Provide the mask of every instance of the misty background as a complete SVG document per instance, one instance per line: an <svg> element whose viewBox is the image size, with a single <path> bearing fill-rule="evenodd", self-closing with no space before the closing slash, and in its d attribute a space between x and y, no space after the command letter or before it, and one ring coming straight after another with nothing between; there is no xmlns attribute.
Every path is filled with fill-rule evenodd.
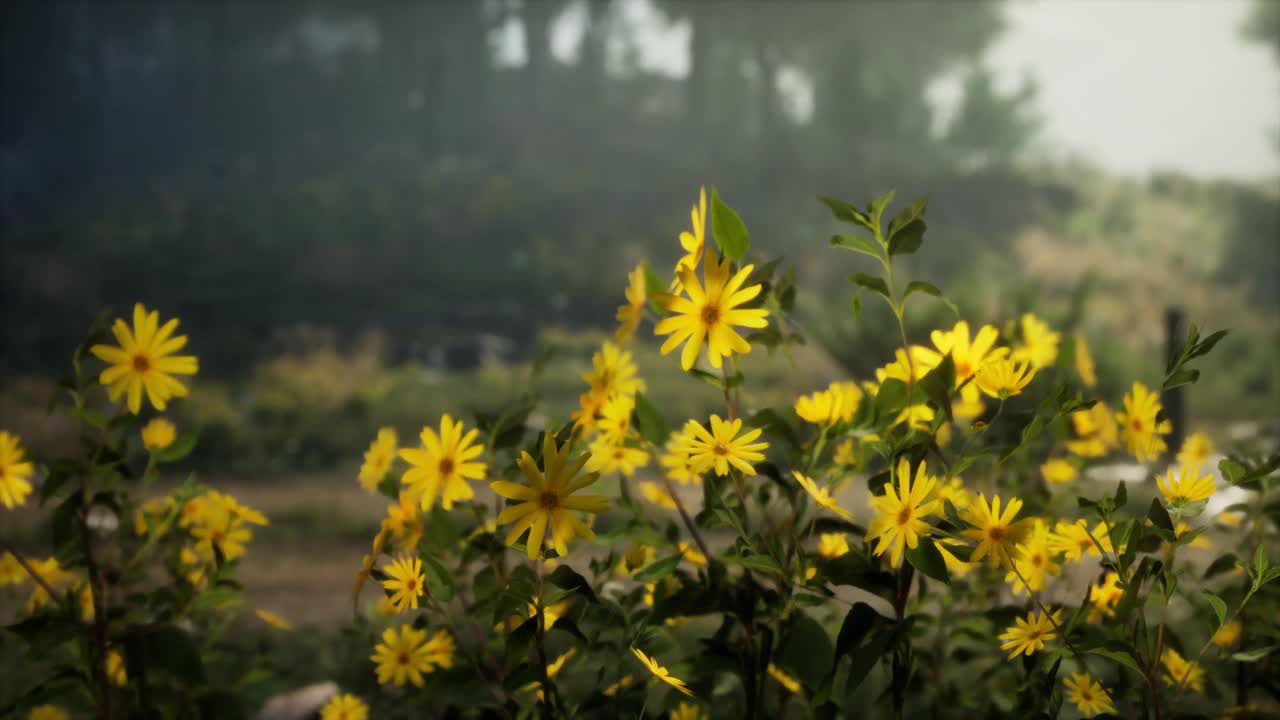
<svg viewBox="0 0 1280 720"><path fill-rule="evenodd" d="M714 187L746 220L755 253L795 265L806 345L759 373L785 396L842 374L862 375L889 359L893 342L886 312L870 305L855 322L846 277L859 262L827 247L834 226L817 193L858 202L890 188L903 200L930 194L930 231L909 272L942 287L971 322L1004 322L1032 309L1063 331L1084 333L1114 389L1161 372L1165 310L1177 306L1203 328L1233 327L1190 399L1194 421L1209 430L1280 405L1280 2L1268 0L730 2L707 0L489 0L473 2L278 0L271 2L16 2L2 10L0 148L0 410L9 424L30 426L35 446L58 439L38 418L53 382L100 307L144 303L181 319L202 370L179 420L202 429L201 458L277 469L326 468L354 463L379 424L393 424L408 437L442 410L491 410L502 392L514 392L539 347L560 347L563 368L539 389L572 407L580 369L612 323L628 270L643 259L668 273L700 184ZM915 337L956 320L944 306L920 304Z"/></svg>

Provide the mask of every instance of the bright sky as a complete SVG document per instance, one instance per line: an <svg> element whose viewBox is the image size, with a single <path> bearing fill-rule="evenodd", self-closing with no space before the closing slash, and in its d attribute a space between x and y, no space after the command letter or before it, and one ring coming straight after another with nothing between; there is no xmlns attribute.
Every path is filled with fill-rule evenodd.
<svg viewBox="0 0 1280 720"><path fill-rule="evenodd" d="M986 61L1010 86L1029 76L1039 82L1037 107L1044 121L1039 151L1054 156L1080 155L1114 172L1140 175L1156 170L1177 170L1200 176L1259 178L1280 176L1280 69L1267 46L1243 40L1240 32L1250 11L1250 0L1012 0L1007 4L1008 26L1004 35L988 52ZM626 0L621 9L636 32L633 48L611 47L611 55L634 51L643 67L678 75L688 71L688 27L670 24L647 0ZM573 5L553 32L552 45L557 55L571 57L582 28L582 9ZM940 82L932 95L944 107L954 100L954 83ZM498 42L515 59L524 53L514 42Z"/></svg>

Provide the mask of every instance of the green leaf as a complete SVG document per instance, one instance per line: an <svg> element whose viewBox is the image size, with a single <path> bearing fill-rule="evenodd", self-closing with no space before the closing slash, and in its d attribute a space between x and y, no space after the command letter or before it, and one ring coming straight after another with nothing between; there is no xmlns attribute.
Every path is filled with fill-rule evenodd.
<svg viewBox="0 0 1280 720"><path fill-rule="evenodd" d="M888 378L881 383L877 393L875 403L876 414L878 418L885 418L895 416L907 405L908 393L906 384L895 378Z"/></svg>
<svg viewBox="0 0 1280 720"><path fill-rule="evenodd" d="M818 686L829 669L833 650L831 638L820 623L805 613L794 613L789 624L784 628L780 645L774 655L778 664L785 669L795 674L805 684L811 687Z"/></svg>
<svg viewBox="0 0 1280 720"><path fill-rule="evenodd" d="M894 256L914 253L921 247L927 224L923 219L916 219L904 227L891 238L888 245L889 256Z"/></svg>
<svg viewBox="0 0 1280 720"><path fill-rule="evenodd" d="M840 658L849 654L858 647L881 617L871 606L864 602L857 602L848 611L842 624L837 638L834 661L838 662Z"/></svg>
<svg viewBox="0 0 1280 720"><path fill-rule="evenodd" d="M929 577L949 585L950 581L944 558L934 544L933 540L928 537L920 537L916 548L906 548L906 557L912 566Z"/></svg>
<svg viewBox="0 0 1280 720"><path fill-rule="evenodd" d="M1215 594L1207 590L1202 590L1202 592L1212 608L1217 618L1218 623L1215 630L1220 629L1225 622L1227 611L1227 607L1225 602Z"/></svg>
<svg viewBox="0 0 1280 720"><path fill-rule="evenodd" d="M933 284L923 281L916 280L911 282L906 286L903 297L906 298L917 292L927 294L945 301L942 291Z"/></svg>
<svg viewBox="0 0 1280 720"><path fill-rule="evenodd" d="M637 392L635 396L635 412L637 427L642 436L655 446L660 447L665 443L670 434L670 428L662 412L642 393Z"/></svg>
<svg viewBox="0 0 1280 720"><path fill-rule="evenodd" d="M76 407L69 410L70 414L91 426L99 430L106 430L107 420L103 415L86 408Z"/></svg>
<svg viewBox="0 0 1280 720"><path fill-rule="evenodd" d="M919 386L923 391L927 399L940 409L945 417L950 420L952 416L951 397L956 385L955 365L952 357L949 352L936 367L928 372L919 382Z"/></svg>
<svg viewBox="0 0 1280 720"><path fill-rule="evenodd" d="M672 573L683 559L683 554L678 554L657 561L636 572L633 579L637 582L646 584L655 582Z"/></svg>
<svg viewBox="0 0 1280 720"><path fill-rule="evenodd" d="M881 296L892 305L892 300L890 296L888 288L885 282L882 278L861 273L856 273L849 276L848 280L856 286L876 293Z"/></svg>
<svg viewBox="0 0 1280 720"><path fill-rule="evenodd" d="M746 568L780 576L782 575L781 569L773 559L766 555L756 554L751 555L739 556L727 556L722 559L727 563L736 563L741 565Z"/></svg>
<svg viewBox="0 0 1280 720"><path fill-rule="evenodd" d="M1208 579L1233 569L1236 565L1238 559L1236 555L1228 553L1216 558L1204 571L1203 578Z"/></svg>
<svg viewBox="0 0 1280 720"><path fill-rule="evenodd" d="M580 574L566 565L559 565L548 577L549 582L562 589L575 591L585 596L590 602L594 603L598 601L596 595L589 582Z"/></svg>
<svg viewBox="0 0 1280 720"><path fill-rule="evenodd" d="M432 597L442 602L448 602L454 597L455 587L453 576L430 553L422 553L422 557L425 582L428 591Z"/></svg>
<svg viewBox="0 0 1280 720"><path fill-rule="evenodd" d="M205 677L203 663L199 650L191 637L177 626L166 625L146 630L142 640L142 650L145 656L145 665L153 671L161 669L191 688L203 684Z"/></svg>
<svg viewBox="0 0 1280 720"><path fill-rule="evenodd" d="M819 200L829 208L836 219L842 221L859 225L868 229L873 229L870 220L866 214L852 205L844 201L824 196L817 196Z"/></svg>
<svg viewBox="0 0 1280 720"><path fill-rule="evenodd" d="M175 462L184 459L193 451L197 444L198 436L197 430L181 434L172 444L167 447L154 452L154 457L157 463Z"/></svg>
<svg viewBox="0 0 1280 720"><path fill-rule="evenodd" d="M1243 478L1247 471L1245 467L1236 461L1229 458L1224 458L1219 462L1218 467L1224 478L1231 484L1237 484Z"/></svg>
<svg viewBox="0 0 1280 720"><path fill-rule="evenodd" d="M1162 390L1167 390L1184 385L1193 384L1197 381L1200 375L1200 370L1189 368L1180 368L1166 378L1162 386Z"/></svg>
<svg viewBox="0 0 1280 720"><path fill-rule="evenodd" d="M1150 519L1154 526L1172 532L1175 530L1172 520L1163 504L1157 498L1153 498L1148 514L1148 519Z"/></svg>
<svg viewBox="0 0 1280 720"><path fill-rule="evenodd" d="M717 192L713 187L711 214L713 235L721 253L735 260L741 260L746 254L749 248L749 238L745 224L734 210L720 200Z"/></svg>
<svg viewBox="0 0 1280 720"><path fill-rule="evenodd" d="M853 654L846 680L846 692L851 695L861 684L896 638L897 634L892 626L882 626L876 630L861 652Z"/></svg>
<svg viewBox="0 0 1280 720"><path fill-rule="evenodd" d="M879 260L883 259L879 245L872 239L861 236L852 236L840 234L836 234L831 237L830 242L831 246L843 248L868 255Z"/></svg>
<svg viewBox="0 0 1280 720"><path fill-rule="evenodd" d="M1131 653L1125 650L1111 649L1101 647L1084 650L1084 652L1090 654L1095 654L1112 660L1140 674L1143 674L1137 662Z"/></svg>
<svg viewBox="0 0 1280 720"><path fill-rule="evenodd" d="M1230 659L1237 662L1250 663L1257 662L1271 653L1274 648L1270 646L1265 646L1252 650L1239 652L1231 654Z"/></svg>
<svg viewBox="0 0 1280 720"><path fill-rule="evenodd" d="M905 207L894 217L889 226L887 236L891 241L897 234L916 220L922 218L928 205L928 196L923 196L914 201L911 205Z"/></svg>
<svg viewBox="0 0 1280 720"><path fill-rule="evenodd" d="M878 227L882 224L884 210L892 203L896 196L896 192L891 190L886 193L878 197L871 200L868 205L868 217L873 224Z"/></svg>

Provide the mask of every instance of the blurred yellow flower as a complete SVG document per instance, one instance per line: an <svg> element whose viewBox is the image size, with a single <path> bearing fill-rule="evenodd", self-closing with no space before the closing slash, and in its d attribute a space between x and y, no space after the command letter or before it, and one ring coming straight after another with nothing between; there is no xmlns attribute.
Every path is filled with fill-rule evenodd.
<svg viewBox="0 0 1280 720"><path fill-rule="evenodd" d="M108 652L106 659L106 673L108 678L112 684L118 687L125 687L127 684L127 674L123 656L118 652L113 650Z"/></svg>
<svg viewBox="0 0 1280 720"><path fill-rule="evenodd" d="M589 459L585 466L586 471L606 473L618 472L625 477L632 477L638 468L646 467L650 461L649 453L642 449L630 447L614 441L606 435L601 434L589 447Z"/></svg>
<svg viewBox="0 0 1280 720"><path fill-rule="evenodd" d="M1169 468L1164 476L1157 476L1157 484L1165 500L1172 505L1183 505L1187 503L1209 499L1214 493L1214 482L1211 476L1200 476L1195 467L1185 465L1178 468L1176 476L1174 467Z"/></svg>
<svg viewBox="0 0 1280 720"><path fill-rule="evenodd" d="M751 346L733 327L763 328L767 326L768 309L760 308L740 308L760 294L762 288L760 284L742 287L754 267L748 264L730 277L730 262L728 258L716 263L708 250L704 269L704 284L700 284L691 269L681 269L678 279L686 296L665 296L662 303L673 315L660 320L655 329L655 335L669 335L659 351L665 356L681 343L685 343L681 358L682 369L691 370L705 341L711 366L717 369L722 368L723 358L750 352Z"/></svg>
<svg viewBox="0 0 1280 720"><path fill-rule="evenodd" d="M1242 632L1243 626L1239 620L1232 620L1222 625L1215 633L1212 638L1212 643L1225 647L1229 647L1235 644Z"/></svg>
<svg viewBox="0 0 1280 720"><path fill-rule="evenodd" d="M707 720L707 714L699 707L691 703L682 702L670 713L670 720Z"/></svg>
<svg viewBox="0 0 1280 720"><path fill-rule="evenodd" d="M760 429L754 429L739 435L743 424L741 419L726 421L713 414L710 418L710 431L695 421L689 420L682 431L686 439L685 449L695 470L702 474L712 469L720 476L728 475L730 465L747 476L755 476L755 469L750 463L763 461L765 457L761 451L767 449L768 444L764 442L753 443L764 432Z"/></svg>
<svg viewBox="0 0 1280 720"><path fill-rule="evenodd" d="M975 381L982 392L994 398L1003 399L1020 394L1035 376L1036 372L1026 361L1017 362L1008 358L1001 357L986 362L978 369Z"/></svg>
<svg viewBox="0 0 1280 720"><path fill-rule="evenodd" d="M44 704L39 706L33 707L27 717L27 720L70 720L70 716L65 710L58 706L50 704Z"/></svg>
<svg viewBox="0 0 1280 720"><path fill-rule="evenodd" d="M608 697L614 697L619 692L634 685L635 679L633 675L628 674L623 676L617 681L602 691L602 694Z"/></svg>
<svg viewBox="0 0 1280 720"><path fill-rule="evenodd" d="M1206 463L1215 451L1213 442L1205 433L1196 432L1189 435L1184 441L1175 459L1181 464L1192 468L1198 468Z"/></svg>
<svg viewBox="0 0 1280 720"><path fill-rule="evenodd" d="M901 425L905 423L911 430L928 431L930 423L934 420L935 412L929 405L921 403L909 406L902 410L894 421L893 426Z"/></svg>
<svg viewBox="0 0 1280 720"><path fill-rule="evenodd" d="M631 428L631 420L635 406L634 395L619 393L615 393L609 397L601 407L599 413L599 417L595 424L594 429L602 433L603 438L608 444L620 445L627 437Z"/></svg>
<svg viewBox="0 0 1280 720"><path fill-rule="evenodd" d="M620 348L612 342L605 341L599 351L592 355L592 369L582 374L582 378L589 386L589 392L607 399L619 394L633 396L638 392L643 392L646 388L645 382L638 375L638 370L631 352Z"/></svg>
<svg viewBox="0 0 1280 720"><path fill-rule="evenodd" d="M847 510L839 506L835 498L830 495L826 488L819 488L815 482L797 471L793 471L792 474L798 483L818 505L847 520L852 520L852 514Z"/></svg>
<svg viewBox="0 0 1280 720"><path fill-rule="evenodd" d="M1204 672L1198 662L1185 660L1175 649L1165 648L1161 656L1160 661L1166 673L1165 682L1171 686L1185 686L1197 692L1204 692Z"/></svg>
<svg viewBox="0 0 1280 720"><path fill-rule="evenodd" d="M927 474L927 463L923 460L919 461L913 481L909 461L903 456L896 466L895 477L885 484L883 494L871 497L871 505L877 514L868 527L865 540L879 540L873 554L879 556L890 550L892 565L897 567L900 563L905 547L915 549L919 543L919 537L931 535L931 527L924 519L942 512L942 503L931 495L937 483L936 478Z"/></svg>
<svg viewBox="0 0 1280 720"><path fill-rule="evenodd" d="M1186 543L1186 547L1198 549L1211 549L1211 543L1204 533L1200 533L1190 541ZM1180 539L1185 534L1192 531L1190 525L1185 522L1180 521L1175 524L1174 531L1175 537Z"/></svg>
<svg viewBox="0 0 1280 720"><path fill-rule="evenodd" d="M135 534L141 536L146 534L149 528L153 525L158 537L164 535L170 527L162 522L176 506L176 502L172 497L164 496L145 500L134 512L134 528Z"/></svg>
<svg viewBox="0 0 1280 720"><path fill-rule="evenodd" d="M320 709L320 720L368 720L368 707L364 701L352 694L336 694Z"/></svg>
<svg viewBox="0 0 1280 720"><path fill-rule="evenodd" d="M1014 360L1028 362L1033 369L1038 370L1053 365L1057 358L1061 337L1060 333L1053 331L1049 325L1031 313L1025 313L1020 320L1022 340L1015 348L1012 356Z"/></svg>
<svg viewBox="0 0 1280 720"><path fill-rule="evenodd" d="M164 411L170 398L187 396L189 390L173 375L194 375L198 370L197 358L193 356L176 356L172 354L186 346L187 336L172 336L179 322L175 317L160 327L158 311L148 312L140 302L134 307L132 331L123 319L117 318L111 328L120 346L97 344L90 348L91 353L109 365L100 375L100 383L108 387L110 400L114 402L127 393L127 406L132 414L139 414L144 390L151 404L158 410Z"/></svg>
<svg viewBox="0 0 1280 720"><path fill-rule="evenodd" d="M1172 424L1167 420L1157 420L1162 408L1158 395L1139 382L1135 382L1130 392L1125 395L1123 401L1123 409L1115 414L1120 431L1129 451L1140 463L1157 458L1166 448L1166 444L1160 436L1172 432Z"/></svg>
<svg viewBox="0 0 1280 720"><path fill-rule="evenodd" d="M1038 518L1033 520L1033 527L1024 540L1015 545L1012 568L1006 573L1005 581L1011 584L1013 595L1017 595L1044 590L1047 576L1060 574L1060 566L1055 560L1057 540L1047 524Z"/></svg>
<svg viewBox="0 0 1280 720"><path fill-rule="evenodd" d="M677 546L679 551L684 559L696 566L702 567L706 567L708 563L706 556L701 552L691 543L682 541Z"/></svg>
<svg viewBox="0 0 1280 720"><path fill-rule="evenodd" d="M645 481L639 484L639 490L642 496L650 503L668 510L677 510L677 505L673 497L664 489L654 482Z"/></svg>
<svg viewBox="0 0 1280 720"><path fill-rule="evenodd" d="M1010 650L1009 659L1014 659L1020 654L1030 655L1034 652L1044 649L1046 641L1056 638L1055 626L1061 611L1054 611L1051 616L1041 612L1028 613L1026 619L1016 617L1016 625L1010 626L998 638L1003 641L1001 646L1002 650Z"/></svg>
<svg viewBox="0 0 1280 720"><path fill-rule="evenodd" d="M424 683L423 675L432 673L438 668L452 668L454 648L453 638L446 630L438 630L428 642L426 630L416 630L412 625L405 624L398 629L387 627L382 636L382 643L375 645L375 653L371 658L376 664L377 681L383 685L393 684L399 688L408 680L418 687L422 687Z"/></svg>
<svg viewBox="0 0 1280 720"><path fill-rule="evenodd" d="M772 663L769 663L767 667L767 673L785 689L793 694L802 695L803 693L800 682L794 677L790 675Z"/></svg>
<svg viewBox="0 0 1280 720"><path fill-rule="evenodd" d="M422 447L401 449L398 455L412 466L402 475L401 481L414 494L418 496L423 510L430 510L439 496L444 510L450 510L456 501L472 499L474 493L467 480L482 480L486 474L487 464L475 460L484 452L483 446L475 443L478 432L475 428L464 435L462 423L445 414L442 418L439 436L432 427L424 427L421 434Z"/></svg>
<svg viewBox="0 0 1280 720"><path fill-rule="evenodd" d="M863 396L862 391L855 382L837 382L829 385L828 389L800 397L796 402L794 408L797 415L807 422L820 425L829 425L842 421L847 422L851 420L856 412Z"/></svg>
<svg viewBox="0 0 1280 720"><path fill-rule="evenodd" d="M259 608L255 610L255 615L264 622L277 629L286 632L291 632L295 629L293 624L283 617L266 609Z"/></svg>
<svg viewBox="0 0 1280 720"><path fill-rule="evenodd" d="M1113 552L1111 542L1104 523L1100 522L1089 532L1086 519L1079 519L1073 522L1058 521L1055 527L1053 551L1064 553L1067 560L1079 560L1086 554L1097 556L1102 555L1094 541L1098 542L1106 552Z"/></svg>
<svg viewBox="0 0 1280 720"><path fill-rule="evenodd" d="M855 442L853 438L848 438L836 446L833 460L836 465L845 467L856 468L859 463L859 459Z"/></svg>
<svg viewBox="0 0 1280 720"><path fill-rule="evenodd" d="M1119 443L1119 432L1113 411L1104 403L1099 402L1089 409L1072 412L1071 419L1078 439L1067 441L1067 447L1070 452L1083 457L1101 457L1117 447Z"/></svg>
<svg viewBox="0 0 1280 720"><path fill-rule="evenodd" d="M396 503L388 505L387 515L382 522L381 528L390 534L390 539L396 547L409 551L416 548L424 533L420 502L411 492L401 491Z"/></svg>
<svg viewBox="0 0 1280 720"><path fill-rule="evenodd" d="M424 578L422 572L422 561L419 557L401 556L384 569L389 578L382 583L385 590L391 591L390 600L393 607L399 612L418 608L418 598L424 594Z"/></svg>
<svg viewBox="0 0 1280 720"><path fill-rule="evenodd" d="M28 579L28 575L25 569L17 559L17 557L10 552L5 552L0 557L0 587L4 587L12 585L18 585L24 582Z"/></svg>
<svg viewBox="0 0 1280 720"><path fill-rule="evenodd" d="M1114 616L1114 608L1123 596L1124 590L1119 584L1119 575L1114 572L1107 572L1102 585L1090 585L1089 601L1093 606L1089 618L1089 622L1096 622L1104 616L1109 617Z"/></svg>
<svg viewBox="0 0 1280 720"><path fill-rule="evenodd" d="M1046 482L1053 483L1064 483L1074 481L1078 476L1078 472L1075 466L1070 462L1063 458L1053 458L1040 466L1041 473Z"/></svg>
<svg viewBox="0 0 1280 720"><path fill-rule="evenodd" d="M165 418L154 418L143 427L141 434L143 445L147 450L161 450L169 447L176 440L176 426Z"/></svg>
<svg viewBox="0 0 1280 720"><path fill-rule="evenodd" d="M686 695L692 696L693 694L688 688L684 681L670 675L666 668L657 663L656 659L651 658L638 649L633 646L631 650L636 657L641 661L654 677L670 685Z"/></svg>
<svg viewBox="0 0 1280 720"><path fill-rule="evenodd" d="M1080 332L1075 334L1075 353L1074 360L1077 373L1087 388L1095 388L1097 384L1096 366L1084 337Z"/></svg>
<svg viewBox="0 0 1280 720"><path fill-rule="evenodd" d="M660 457L660 462L667 477L683 485L694 484L701 484L701 475L695 468L687 449L689 439L682 429L672 432L664 447L664 452Z"/></svg>
<svg viewBox="0 0 1280 720"><path fill-rule="evenodd" d="M396 431L390 427L379 428L376 438L363 455L363 462L358 475L358 482L366 491L375 492L390 470L396 456L398 447L398 439Z"/></svg>
<svg viewBox="0 0 1280 720"><path fill-rule="evenodd" d="M619 306L616 313L616 319L619 324L614 337L619 343L624 343L630 340L634 334L643 316L646 299L646 287L645 270L643 265L637 265L635 269L628 274L628 284L624 292L627 303Z"/></svg>
<svg viewBox="0 0 1280 720"><path fill-rule="evenodd" d="M598 473L578 474L589 459L590 454L584 454L572 462L567 461L571 442L567 441L560 448L556 447L554 435L548 432L544 438L542 471L527 451L522 451L518 464L528 482L527 486L505 481L495 481L489 485L499 495L519 502L505 508L498 517L499 525L514 524L504 540L509 546L528 530L527 555L533 560L542 548L545 537L561 556L566 555L568 542L576 536L590 540L596 535L570 511L597 513L607 510L608 498L601 495L572 496L575 492L594 483L599 477Z"/></svg>
<svg viewBox="0 0 1280 720"><path fill-rule="evenodd" d="M25 504L26 498L32 491L32 487L28 479L34 472L33 464L25 460L25 453L17 436L0 430L0 501L8 510Z"/></svg>
<svg viewBox="0 0 1280 720"><path fill-rule="evenodd" d="M972 493L966 488L959 477L951 477L946 480L939 482L935 490L935 496L941 506L946 501L950 501L957 511L962 511L968 508L973 497Z"/></svg>
<svg viewBox="0 0 1280 720"><path fill-rule="evenodd" d="M680 272L694 270L704 255L707 214L705 187L700 187L698 204L691 209L691 231L682 231L679 235L679 241L686 254L677 261L675 270L676 280L672 287L672 292L678 292L680 288Z"/></svg>
<svg viewBox="0 0 1280 720"><path fill-rule="evenodd" d="M817 549L819 556L826 559L833 559L847 554L850 550L845 533L821 533L819 538Z"/></svg>
<svg viewBox="0 0 1280 720"><path fill-rule="evenodd" d="M1066 699L1077 707L1079 711L1087 717L1092 717L1099 713L1115 713L1115 708L1101 684L1094 680L1086 673L1073 673L1063 680L1066 687Z"/></svg>

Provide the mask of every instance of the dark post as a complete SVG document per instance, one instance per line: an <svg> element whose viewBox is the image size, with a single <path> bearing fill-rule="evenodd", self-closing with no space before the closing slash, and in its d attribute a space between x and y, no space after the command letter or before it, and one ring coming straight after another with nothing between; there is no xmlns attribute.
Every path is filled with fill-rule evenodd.
<svg viewBox="0 0 1280 720"><path fill-rule="evenodd" d="M1181 446L1186 433L1185 422L1186 418L1184 390L1189 386L1183 385L1163 392L1162 403L1166 414L1172 425L1172 432L1167 438L1168 447L1167 456L1175 454ZM1183 310L1175 306L1166 308L1165 315L1166 326L1165 357L1171 357L1180 350L1185 327Z"/></svg>

